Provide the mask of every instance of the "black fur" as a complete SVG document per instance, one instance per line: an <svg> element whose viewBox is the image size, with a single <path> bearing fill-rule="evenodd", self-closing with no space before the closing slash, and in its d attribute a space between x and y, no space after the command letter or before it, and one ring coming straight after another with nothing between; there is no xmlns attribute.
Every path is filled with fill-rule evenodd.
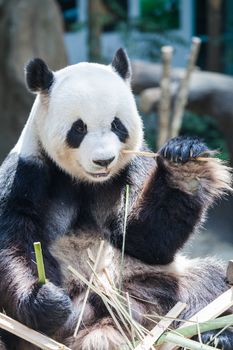
<svg viewBox="0 0 233 350"><path fill-rule="evenodd" d="M150 179L146 190L140 202L139 209L135 208L135 213L129 217L127 226L126 245L126 253L139 259L149 264L166 264L172 261L176 252L180 249L187 240L189 236L193 231L196 224L201 217L202 211L202 204L198 197L193 196L169 186L169 180L166 167L163 164L162 158L158 158L158 168ZM119 230L119 218L114 218L111 223L112 236L113 242L119 249L122 245L122 234ZM137 172L138 177L141 176Z"/></svg>
<svg viewBox="0 0 233 350"><path fill-rule="evenodd" d="M120 49L119 48L115 54L115 55L111 64L114 69L124 80L132 78L131 77L131 67L129 59L125 50L121 48Z"/></svg>
<svg viewBox="0 0 233 350"><path fill-rule="evenodd" d="M112 123L111 124L111 131L115 133L118 137L121 142L124 143L126 142L129 136L128 130L127 129L123 124L119 118L115 117Z"/></svg>
<svg viewBox="0 0 233 350"><path fill-rule="evenodd" d="M4 309L7 314L24 323L38 330L48 333L52 333L64 323L71 311L71 301L64 291L58 287L60 283L59 266L48 250L49 236L44 232L46 213L46 203L49 199L48 185L51 180L47 166L38 159L21 159L12 154L6 159L1 168L0 177L0 264L1 276L6 276L1 280L0 289L0 309ZM37 281L37 274L33 249L33 241L42 241L43 253L46 263L46 275L51 282L41 287Z"/></svg>
<svg viewBox="0 0 233 350"><path fill-rule="evenodd" d="M79 119L75 122L74 122L70 130L68 131L66 139L68 145L73 148L78 148L83 140L85 136L87 133L87 127L81 119Z"/></svg>
<svg viewBox="0 0 233 350"><path fill-rule="evenodd" d="M33 92L43 92L47 93L52 85L54 81L54 75L52 71L51 71L43 60L39 58L35 58L28 63L25 69L26 78L26 82L29 90Z"/></svg>

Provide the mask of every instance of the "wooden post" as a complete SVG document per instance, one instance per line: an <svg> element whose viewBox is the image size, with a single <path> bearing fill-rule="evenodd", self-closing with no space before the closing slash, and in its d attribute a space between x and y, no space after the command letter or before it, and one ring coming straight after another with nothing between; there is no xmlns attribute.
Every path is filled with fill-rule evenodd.
<svg viewBox="0 0 233 350"><path fill-rule="evenodd" d="M185 106L187 102L188 96L189 84L191 76L192 73L195 68L195 65L197 57L199 52L201 41L200 39L196 37L192 39L192 45L190 53L188 62L183 79L181 79L178 93L175 102L174 113L172 117L170 136L170 137L174 137L178 135L179 133L182 122Z"/></svg>
<svg viewBox="0 0 233 350"><path fill-rule="evenodd" d="M101 20L102 16L101 9L101 0L88 0L88 33L89 55L89 59L90 61L99 62L101 61L101 41L102 25Z"/></svg>
<svg viewBox="0 0 233 350"><path fill-rule="evenodd" d="M171 64L172 56L173 52L173 48L170 46L165 46L161 48L162 60L162 76L160 85L161 91L159 106L158 132L157 135L157 146L158 150L168 139L169 135L169 127L171 107L171 95L170 86Z"/></svg>
<svg viewBox="0 0 233 350"><path fill-rule="evenodd" d="M221 33L222 19L222 10L223 0L207 0L207 34L208 38L207 49L207 69L211 71L216 71L216 72L220 71L221 67L221 61L222 57L220 37Z"/></svg>

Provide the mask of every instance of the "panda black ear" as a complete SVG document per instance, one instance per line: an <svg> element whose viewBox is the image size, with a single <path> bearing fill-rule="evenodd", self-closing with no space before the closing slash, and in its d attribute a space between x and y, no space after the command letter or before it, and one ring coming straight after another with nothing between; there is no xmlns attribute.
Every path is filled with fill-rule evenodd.
<svg viewBox="0 0 233 350"><path fill-rule="evenodd" d="M52 71L51 71L43 60L39 58L35 58L28 63L25 68L26 82L28 89L32 92L37 93L42 92L47 94L49 90L54 81L54 75Z"/></svg>
<svg viewBox="0 0 233 350"><path fill-rule="evenodd" d="M121 48L117 50L111 64L114 70L125 80L130 80L131 76L131 68L130 61L126 52L124 49Z"/></svg>

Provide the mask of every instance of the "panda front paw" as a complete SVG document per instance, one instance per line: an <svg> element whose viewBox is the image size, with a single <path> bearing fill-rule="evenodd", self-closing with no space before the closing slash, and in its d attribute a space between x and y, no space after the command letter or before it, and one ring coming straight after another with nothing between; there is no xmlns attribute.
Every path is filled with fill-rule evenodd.
<svg viewBox="0 0 233 350"><path fill-rule="evenodd" d="M35 284L33 290L31 294L24 297L20 302L19 310L21 315L22 321L31 327L46 334L51 335L53 334L65 323L72 311L72 301L62 288L60 288L49 282L41 286L39 284Z"/></svg>
<svg viewBox="0 0 233 350"><path fill-rule="evenodd" d="M206 156L207 157L209 153L209 149L208 148L200 139L192 137L179 136L174 138L170 140L160 149L158 153L164 158L170 161L177 163L185 163L196 158L200 156L204 157Z"/></svg>

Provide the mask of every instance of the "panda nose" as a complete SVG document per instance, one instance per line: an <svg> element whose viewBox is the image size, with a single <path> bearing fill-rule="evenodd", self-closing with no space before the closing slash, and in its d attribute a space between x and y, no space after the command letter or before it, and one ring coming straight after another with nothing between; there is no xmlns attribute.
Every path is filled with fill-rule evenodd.
<svg viewBox="0 0 233 350"><path fill-rule="evenodd" d="M114 157L111 158L102 160L93 160L93 163L102 167L107 167L111 162L112 164L112 161L116 158Z"/></svg>

